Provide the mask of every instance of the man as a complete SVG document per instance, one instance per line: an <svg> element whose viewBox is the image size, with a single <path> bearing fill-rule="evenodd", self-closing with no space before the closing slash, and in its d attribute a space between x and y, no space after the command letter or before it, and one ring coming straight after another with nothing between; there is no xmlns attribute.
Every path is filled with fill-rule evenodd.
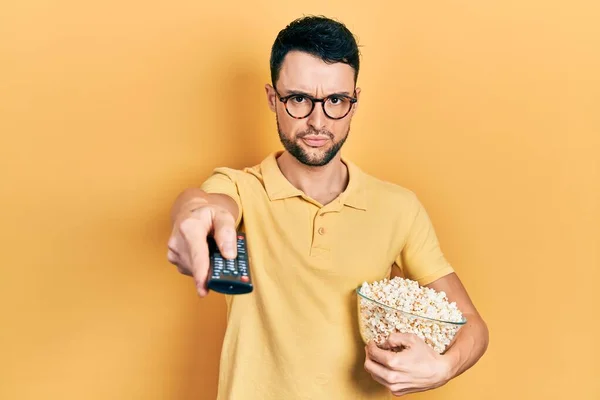
<svg viewBox="0 0 600 400"><path fill-rule="evenodd" d="M212 235L225 258L236 257L236 229L246 233L251 273L255 289L251 294L227 296L228 322L222 350L218 398L251 400L332 399L381 399L439 387L472 366L486 352L488 337L487 329L456 274L444 258L428 216L414 194L404 188L370 177L339 153L349 133L350 122L359 105L360 89L356 85L359 68L359 52L353 34L342 24L323 17L307 17L294 21L279 33L271 52L271 85L265 85L269 108L275 113L280 138L285 150L269 155L259 165L241 170L218 168L200 188L190 188L181 193L172 207L173 232L169 242L168 259L184 274L194 277L200 297L207 295L208 252L207 236ZM393 266L404 276L439 291L443 290L455 302L468 320L444 355L439 355L415 335L393 334L381 349L370 342L365 348L358 333L355 288L364 281L371 282L389 276Z"/></svg>

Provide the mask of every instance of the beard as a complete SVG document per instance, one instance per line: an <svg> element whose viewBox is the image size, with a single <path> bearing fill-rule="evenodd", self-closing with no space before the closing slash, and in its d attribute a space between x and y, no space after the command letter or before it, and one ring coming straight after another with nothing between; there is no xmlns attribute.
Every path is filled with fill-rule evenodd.
<svg viewBox="0 0 600 400"><path fill-rule="evenodd" d="M321 152L317 154L308 152L302 148L298 141L308 135L323 135L333 139L334 135L330 132L326 130L318 131L311 127L308 130L297 133L294 139L291 139L282 132L279 123L278 118L276 118L278 132L280 140L286 151L287 151L301 163L307 166L316 167L327 165L338 153L348 137L350 128L349 127L345 135L337 142L333 142L333 145L328 149L324 151L315 148L315 152Z"/></svg>

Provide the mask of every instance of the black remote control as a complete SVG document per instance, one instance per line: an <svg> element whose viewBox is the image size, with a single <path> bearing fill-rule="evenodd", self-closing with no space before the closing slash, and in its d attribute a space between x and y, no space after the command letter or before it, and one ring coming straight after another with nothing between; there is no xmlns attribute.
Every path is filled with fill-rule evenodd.
<svg viewBox="0 0 600 400"><path fill-rule="evenodd" d="M237 257L234 259L225 259L221 254L213 238L207 237L209 248L209 255L210 263L208 279L208 289L225 294L243 294L250 293L253 289L249 268L245 234L241 232L237 234Z"/></svg>

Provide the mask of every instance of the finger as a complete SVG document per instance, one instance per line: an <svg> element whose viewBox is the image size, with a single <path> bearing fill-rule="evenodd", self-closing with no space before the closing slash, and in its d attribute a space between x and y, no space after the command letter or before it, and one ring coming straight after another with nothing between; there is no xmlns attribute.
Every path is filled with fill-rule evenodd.
<svg viewBox="0 0 600 400"><path fill-rule="evenodd" d="M397 397L403 396L408 394L420 392L424 390L425 389L407 387L406 385L399 385L399 389L392 390L392 394Z"/></svg>
<svg viewBox="0 0 600 400"><path fill-rule="evenodd" d="M400 372L391 370L380 364L376 362L371 359L367 358L364 364L364 368L373 378L375 380L381 384L389 388L390 390L405 379Z"/></svg>
<svg viewBox="0 0 600 400"><path fill-rule="evenodd" d="M420 338L414 334L408 333L395 332L391 333L387 339L387 342L391 348L411 348Z"/></svg>
<svg viewBox="0 0 600 400"><path fill-rule="evenodd" d="M190 265L188 257L183 256L176 250L177 246L178 236L180 241L183 240L180 235L177 231L171 238L168 243L167 260L172 264L176 266L178 271L182 274L188 276L193 276L193 275L187 266Z"/></svg>
<svg viewBox="0 0 600 400"><path fill-rule="evenodd" d="M167 260L172 264L185 269L185 265L189 265L186 255L187 251L185 244L185 239L183 238L178 225L173 227L173 231L169 239L167 246L168 249L167 254Z"/></svg>
<svg viewBox="0 0 600 400"><path fill-rule="evenodd" d="M220 251L224 258L233 259L237 256L237 248L236 244L237 240L237 234L235 226L235 221L232 215L224 210L216 213L213 220L214 233L213 236Z"/></svg>
<svg viewBox="0 0 600 400"><path fill-rule="evenodd" d="M174 229L168 242L167 247L168 248L167 255L167 260L172 264L176 265L181 264L182 258L179 250L178 249L178 238L181 238L181 234Z"/></svg>
<svg viewBox="0 0 600 400"><path fill-rule="evenodd" d="M172 251L173 253L178 254L180 253L180 249L178 249L178 240L177 242L178 233L176 229L175 230L175 226L167 244L168 250Z"/></svg>
<svg viewBox="0 0 600 400"><path fill-rule="evenodd" d="M178 272L184 275L188 276L193 277L193 274L186 268L180 263L173 263L177 268Z"/></svg>
<svg viewBox="0 0 600 400"><path fill-rule="evenodd" d="M170 263L175 265L179 262L180 258L179 259L179 254L174 251L170 249L168 249L167 255L167 259L169 262Z"/></svg>
<svg viewBox="0 0 600 400"><path fill-rule="evenodd" d="M391 369L396 369L396 363L394 359L398 354L387 350L381 349L373 342L375 341L371 341L366 345L366 350L370 359L376 362L381 365Z"/></svg>
<svg viewBox="0 0 600 400"><path fill-rule="evenodd" d="M391 390L390 387L389 383L387 383L384 379L373 373L370 373L372 379L381 385Z"/></svg>
<svg viewBox="0 0 600 400"><path fill-rule="evenodd" d="M189 276L193 276L193 274L186 268L185 268L179 255L169 250L167 256L168 261L172 264L176 266L178 271L179 272L184 275Z"/></svg>
<svg viewBox="0 0 600 400"><path fill-rule="evenodd" d="M200 218L189 218L183 221L180 226L180 231L186 243L189 255L190 269L195 281L198 294L202 297L208 294L208 290L206 284L209 266L209 256L207 240L207 236L210 225L210 221L204 221ZM210 218L209 215L203 219Z"/></svg>

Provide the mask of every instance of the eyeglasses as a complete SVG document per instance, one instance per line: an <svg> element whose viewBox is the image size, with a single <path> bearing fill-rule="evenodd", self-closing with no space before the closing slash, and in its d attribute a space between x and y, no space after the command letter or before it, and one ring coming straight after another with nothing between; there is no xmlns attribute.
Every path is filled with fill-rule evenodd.
<svg viewBox="0 0 600 400"><path fill-rule="evenodd" d="M293 93L287 96L282 97L276 89L274 89L279 99L284 105L288 114L293 118L298 119L302 119L308 117L312 112L317 102L322 103L323 112L328 118L336 120L344 118L351 111L353 104L357 102L357 98L350 96L339 94L335 94L319 99L303 93Z"/></svg>

